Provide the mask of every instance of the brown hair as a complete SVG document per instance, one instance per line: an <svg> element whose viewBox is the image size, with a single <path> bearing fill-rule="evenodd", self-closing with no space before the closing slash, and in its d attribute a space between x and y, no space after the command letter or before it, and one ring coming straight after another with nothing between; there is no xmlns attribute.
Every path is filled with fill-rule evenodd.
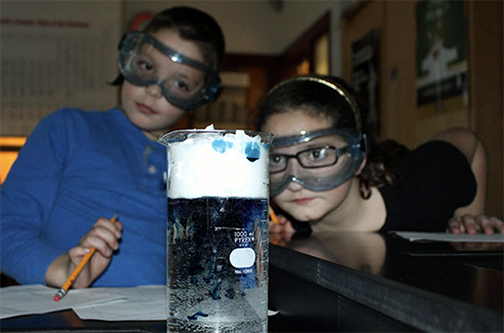
<svg viewBox="0 0 504 333"><path fill-rule="evenodd" d="M363 120L353 89L346 84L344 80L337 77L310 75L286 80L275 87L268 93L258 111L256 126L259 131L272 114L294 112L300 110L311 116L318 116L327 118L333 128L347 128L356 129L367 136L369 151L366 164L359 177L361 197L368 199L371 194L370 187L375 186L379 187L388 184L396 187L401 181L397 171L397 163L404 155L408 151L406 147L392 140L388 140L380 143L376 142L373 129L377 128L376 124L372 124Z"/></svg>

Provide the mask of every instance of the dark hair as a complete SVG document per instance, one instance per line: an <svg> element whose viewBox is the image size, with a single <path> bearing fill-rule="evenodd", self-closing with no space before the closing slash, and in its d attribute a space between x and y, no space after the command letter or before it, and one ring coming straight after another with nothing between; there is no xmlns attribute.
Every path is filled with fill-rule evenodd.
<svg viewBox="0 0 504 333"><path fill-rule="evenodd" d="M182 39L193 42L197 45L203 54L206 65L216 71L220 71L224 62L225 52L225 40L221 28L214 18L208 14L195 8L182 6L180 7L173 7L162 11L153 16L152 18L142 31L146 33L153 33L163 29L170 29L178 33ZM110 84L115 85L120 85L125 80L120 73L119 76Z"/></svg>
<svg viewBox="0 0 504 333"><path fill-rule="evenodd" d="M155 15L142 31L148 33L153 33L162 29L172 29L180 34L180 38L196 43L203 53L207 65L217 71L221 69L225 53L225 40L221 28L214 18L208 14L192 7L174 7L162 11Z"/></svg>
<svg viewBox="0 0 504 333"><path fill-rule="evenodd" d="M259 131L273 114L294 112L301 110L311 117L325 117L333 128L352 128L366 134L367 139L370 150L365 167L359 176L361 194L363 198L369 198L371 193L371 186L381 186L388 184L395 186L399 184L400 180L397 171L397 163L407 150L407 148L392 140L388 140L378 144L375 139L375 134L372 129L377 128L376 124L371 124L363 120L353 89L341 78L329 76L308 75L300 76L285 80L273 88L265 97L258 111L256 126Z"/></svg>
<svg viewBox="0 0 504 333"><path fill-rule="evenodd" d="M313 75L307 75L285 80L270 90L259 109L256 126L259 130L272 114L292 112L301 109L307 114L311 116L322 116L326 117L333 127L355 128L362 132L362 128L358 128L358 123L360 123L360 113L352 108L352 104L356 103L353 97L351 88L347 86L345 82L339 78ZM337 88L341 89L341 93L337 92L331 85ZM347 99L351 99L351 104Z"/></svg>

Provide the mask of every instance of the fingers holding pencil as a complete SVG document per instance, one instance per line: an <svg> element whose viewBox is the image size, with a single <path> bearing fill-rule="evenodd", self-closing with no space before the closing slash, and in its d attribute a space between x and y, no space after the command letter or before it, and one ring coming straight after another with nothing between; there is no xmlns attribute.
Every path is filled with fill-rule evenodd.
<svg viewBox="0 0 504 333"><path fill-rule="evenodd" d="M110 219L103 218L99 218L91 228L81 239L78 246L87 251L92 248L95 248L98 253L105 257L109 257L112 255L113 251L119 249L119 241L122 236L122 226L121 222Z"/></svg>
<svg viewBox="0 0 504 333"><path fill-rule="evenodd" d="M99 218L94 224L88 232L81 239L78 246L72 248L69 252L70 259L73 264L70 273L78 273L74 277L74 281L69 282L75 288L83 288L89 286L109 265L114 251L119 249L119 243L122 236L122 224L114 219Z"/></svg>
<svg viewBox="0 0 504 333"><path fill-rule="evenodd" d="M278 217L275 212L271 206L269 206L268 208L269 218L270 216L269 231L271 233L276 233L280 232L283 228L283 227L278 218Z"/></svg>
<svg viewBox="0 0 504 333"><path fill-rule="evenodd" d="M289 243L296 231L293 227L291 223L286 217L282 215L276 216L278 224L274 222L269 224L269 238L271 244L280 245L285 245Z"/></svg>
<svg viewBox="0 0 504 333"><path fill-rule="evenodd" d="M271 206L268 206L268 211L270 218L273 223L277 225L281 225L275 212Z"/></svg>
<svg viewBox="0 0 504 333"><path fill-rule="evenodd" d="M269 223L269 232L272 233L284 233L291 234L295 233L295 229L293 228L291 223L285 216L281 215L277 215L271 207L269 207L269 213L270 219L272 223Z"/></svg>

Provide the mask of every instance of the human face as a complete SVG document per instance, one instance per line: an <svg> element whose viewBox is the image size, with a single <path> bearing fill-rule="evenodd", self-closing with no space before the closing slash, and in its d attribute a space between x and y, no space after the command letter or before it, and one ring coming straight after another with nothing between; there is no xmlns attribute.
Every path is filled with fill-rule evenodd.
<svg viewBox="0 0 504 333"><path fill-rule="evenodd" d="M300 184L291 181L287 187L281 192L273 197L274 201L284 210L300 221L317 221L333 211L338 207L342 205L350 192L351 184L353 177L336 187L325 191L312 191L305 188ZM332 125L326 118L319 116L311 116L307 114L302 110L298 110L293 112L280 113L272 115L263 126L262 130L273 133L277 137L296 135L304 131L307 132L328 128ZM274 149L274 153L281 154L294 155L303 150L328 145L330 146L341 147L347 144L344 141L333 136L327 136L318 138L310 142ZM289 168L296 170L301 170L302 168L296 159L289 159ZM312 169L312 172L324 172L323 168L318 169Z"/></svg>
<svg viewBox="0 0 504 333"><path fill-rule="evenodd" d="M221 81L217 73L203 63L187 56L159 41L149 34L142 32L132 32L125 35L120 45L119 66L120 71L126 81L134 85L145 87L155 84L160 87L164 97L174 106L187 110L191 110L210 101L215 101L221 92Z"/></svg>
<svg viewBox="0 0 504 333"><path fill-rule="evenodd" d="M156 139L161 134L167 131L185 114L184 110L169 103L163 95L161 89L156 83L145 87L137 86L125 81L122 87L122 107L129 120L135 125L144 131L147 136L152 139ZM198 61L204 62L203 54L195 43L181 39L177 32L167 29L163 29L151 34L155 39L186 56ZM185 66L180 64L175 64L166 59L163 63L167 66ZM192 75L190 69L186 75ZM165 56L159 53L160 58ZM200 80L196 76L194 80ZM198 74L198 71L193 72Z"/></svg>
<svg viewBox="0 0 504 333"><path fill-rule="evenodd" d="M337 187L350 178L359 168L366 155L365 137L355 129L331 127L308 132L304 131L296 135L290 136L276 136L270 148L270 194L273 196L283 191L290 182L295 182L312 191L325 191ZM301 148L294 154L286 154L281 152L281 148L295 146ZM294 157L302 167L289 162Z"/></svg>

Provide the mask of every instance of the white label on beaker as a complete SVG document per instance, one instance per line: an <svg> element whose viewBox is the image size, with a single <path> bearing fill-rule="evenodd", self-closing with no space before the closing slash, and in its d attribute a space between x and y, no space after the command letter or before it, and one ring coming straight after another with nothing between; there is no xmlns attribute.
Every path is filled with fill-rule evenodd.
<svg viewBox="0 0 504 333"><path fill-rule="evenodd" d="M232 251L229 257L229 259L233 267L238 268L245 268L253 266L256 256L254 250L250 248L237 248Z"/></svg>

